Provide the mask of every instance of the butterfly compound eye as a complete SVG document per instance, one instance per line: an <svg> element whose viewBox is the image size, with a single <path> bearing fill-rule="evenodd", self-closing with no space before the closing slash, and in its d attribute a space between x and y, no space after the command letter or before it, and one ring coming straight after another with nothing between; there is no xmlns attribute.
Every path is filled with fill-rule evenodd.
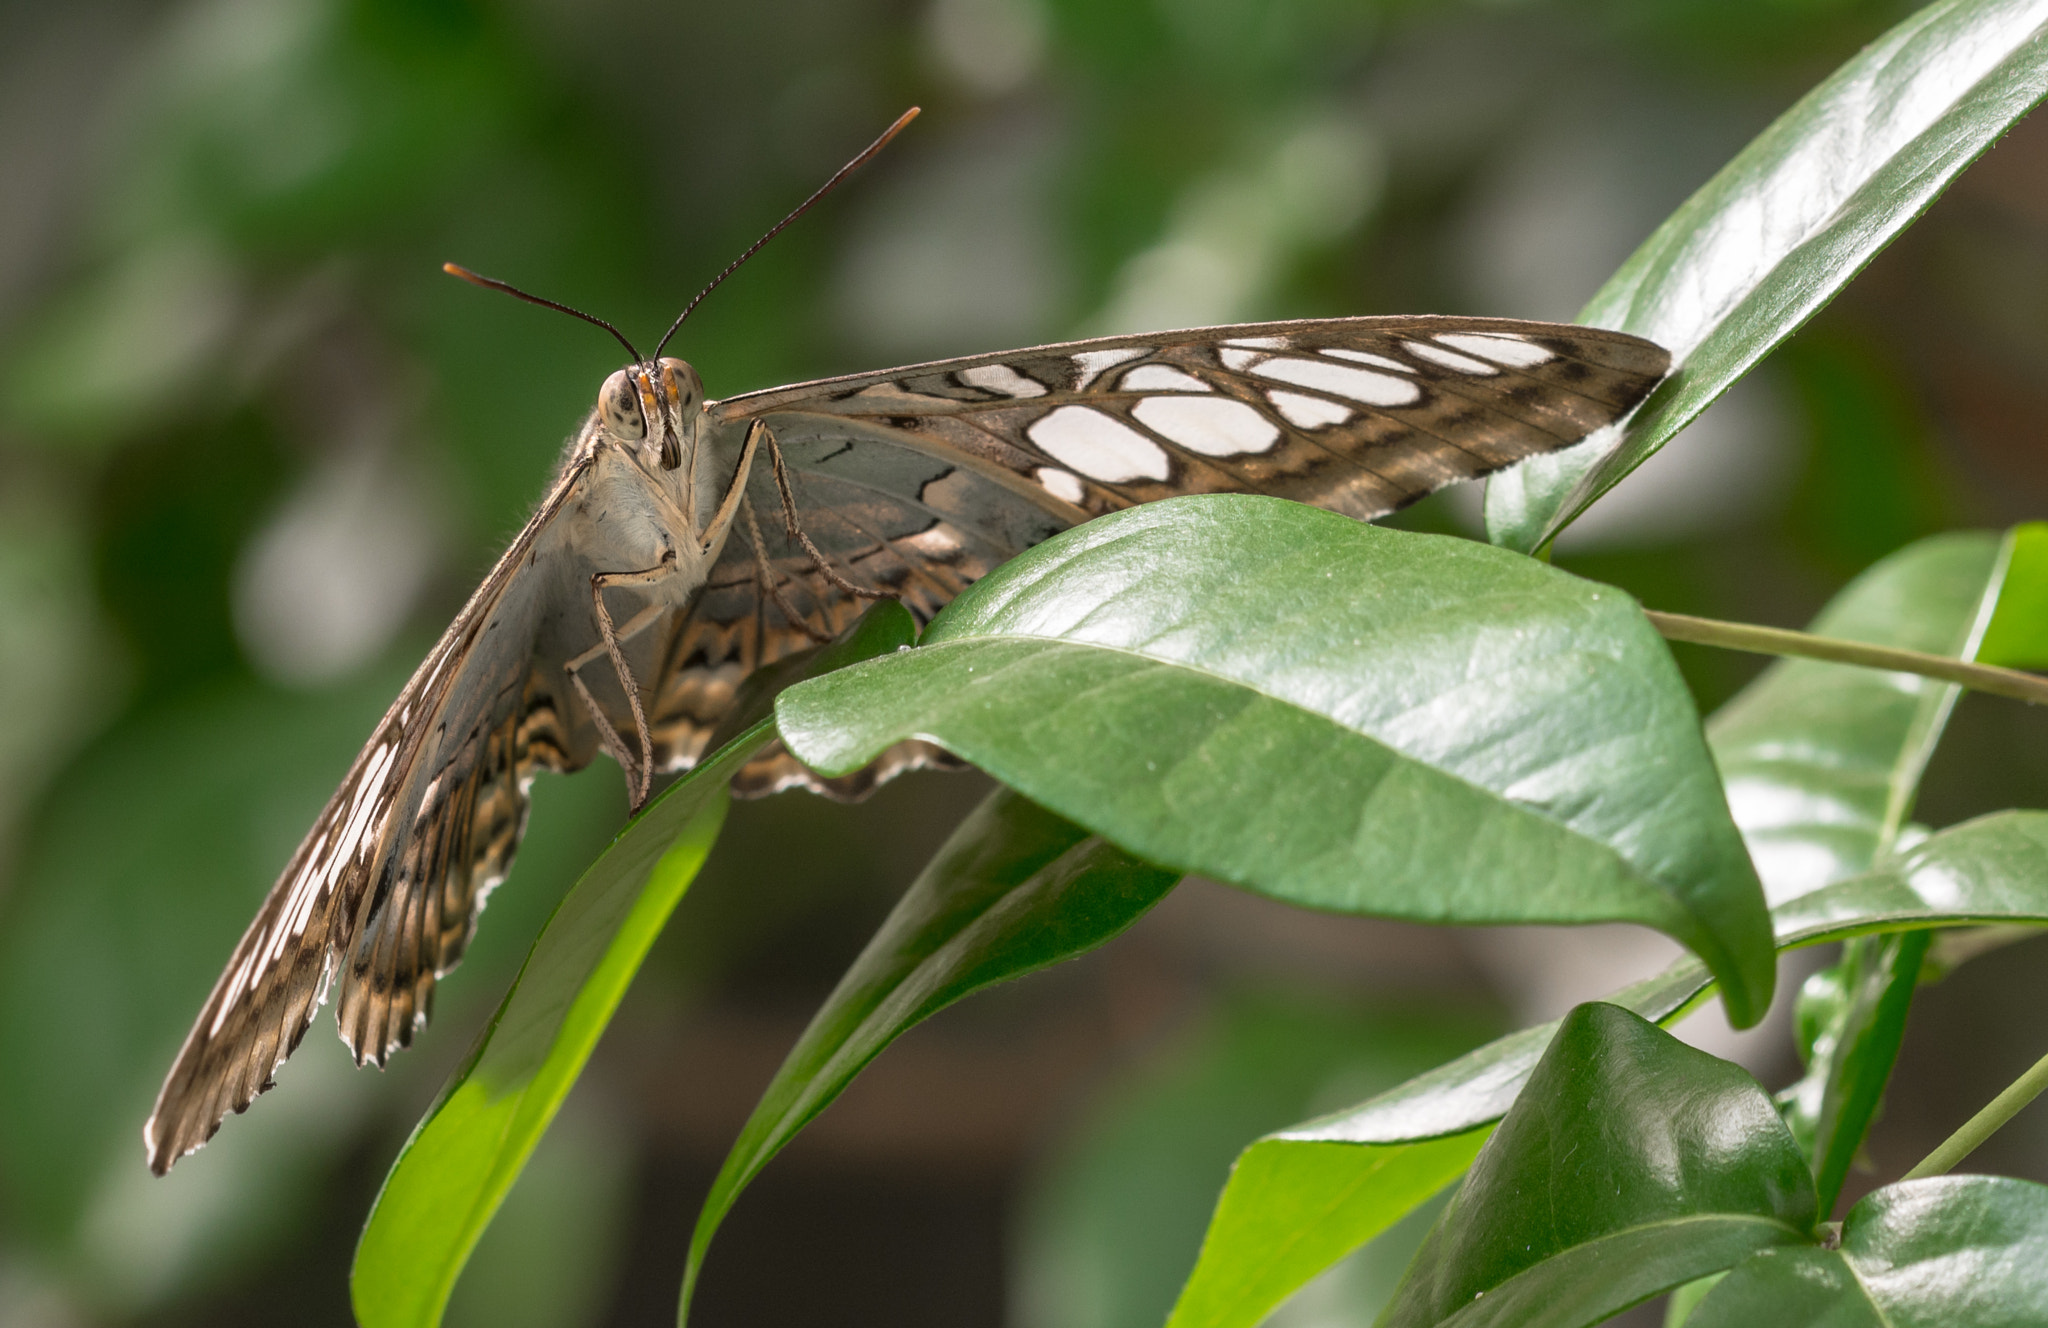
<svg viewBox="0 0 2048 1328"><path fill-rule="evenodd" d="M703 395L701 380L695 370L685 361L671 357L666 357L659 361L670 399L681 409L687 410L696 406L701 402Z"/></svg>
<svg viewBox="0 0 2048 1328"><path fill-rule="evenodd" d="M598 405L603 424L609 433L623 440L635 441L645 437L647 428L632 375L628 370L619 370L607 378L600 391Z"/></svg>

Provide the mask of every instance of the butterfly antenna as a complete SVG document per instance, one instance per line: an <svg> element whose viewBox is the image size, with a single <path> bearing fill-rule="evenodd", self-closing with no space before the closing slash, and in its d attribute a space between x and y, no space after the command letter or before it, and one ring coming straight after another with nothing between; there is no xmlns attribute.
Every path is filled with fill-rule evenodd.
<svg viewBox="0 0 2048 1328"><path fill-rule="evenodd" d="M528 293L506 282L483 276L452 262L447 262L442 265L445 272L477 286L503 292L525 301L565 313L603 328L616 338L627 350L634 363L643 362L632 343L610 322L572 307Z"/></svg>
<svg viewBox="0 0 2048 1328"><path fill-rule="evenodd" d="M654 355L658 358L668 342L699 303L739 267L777 235L811 208L855 170L873 158L920 113L921 107L912 107L905 112L870 145L843 166L808 198L762 236L707 284L688 304L655 348Z"/></svg>

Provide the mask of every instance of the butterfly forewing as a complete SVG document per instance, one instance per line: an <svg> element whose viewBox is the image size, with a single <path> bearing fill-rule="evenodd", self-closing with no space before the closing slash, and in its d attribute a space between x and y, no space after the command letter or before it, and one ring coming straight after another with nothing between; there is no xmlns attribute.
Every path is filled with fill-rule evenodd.
<svg viewBox="0 0 2048 1328"><path fill-rule="evenodd" d="M1315 503L1362 518L1383 515L1435 489L1577 441L1637 404L1667 369L1668 355L1650 342L1601 330L1493 319L1363 318L1256 324L1080 342L869 374L734 398L712 408L725 418L764 417L789 448L814 436L835 437L853 420L943 456L970 459L1038 490L1044 510L1094 514L1157 498L1191 492L1258 491Z"/></svg>
<svg viewBox="0 0 2048 1328"><path fill-rule="evenodd" d="M157 1171L205 1141L228 1111L245 1108L296 1044L332 981L339 984L338 1025L359 1059L381 1061L425 1019L435 981L459 959L486 891L509 870L526 814L526 785L536 771L580 769L603 741L630 762L637 688L655 768L673 772L695 763L725 734L750 675L833 639L877 596L898 597L921 623L1005 559L1087 517L1174 494L1264 492L1371 519L1446 485L1569 445L1628 413L1665 373L1669 356L1648 341L1594 329L1488 319L1366 318L1255 324L1093 340L852 376L741 396L704 406L705 446L717 457L691 497L700 513L718 509L755 420L773 437L746 477L737 520L696 590L615 643L624 677L596 641L589 575L637 570L590 563L591 523L607 519L585 486L595 414L550 495L392 707L245 933L171 1071L145 1135ZM739 772L734 789L757 794L800 784L841 797L859 797L898 771L953 760L929 744L907 742L855 776L821 781L773 745Z"/></svg>

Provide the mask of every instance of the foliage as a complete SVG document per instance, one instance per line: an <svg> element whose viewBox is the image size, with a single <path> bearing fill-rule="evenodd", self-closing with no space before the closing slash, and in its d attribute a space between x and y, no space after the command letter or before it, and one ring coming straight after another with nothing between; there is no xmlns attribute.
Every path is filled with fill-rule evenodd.
<svg viewBox="0 0 2048 1328"><path fill-rule="evenodd" d="M1481 1051L1361 1108L1253 1144L1232 1178L1174 1324L1250 1325L1313 1275L1466 1174L1381 1318L1386 1325L1594 1324L1646 1298L1731 1269L1690 1321L1807 1322L1808 1307L1862 1297L1873 1320L2017 1322L2048 1296L2032 1247L2048 1239L2048 1204L2038 1186L1982 1178L1908 1182L1862 1199L1837 1236L1822 1228L1889 1077L1933 926L2043 918L2048 874L2033 820L2021 812L1903 845L1904 820L1957 689L1804 661L1778 665L1714 725L1718 771L1676 670L1630 598L1500 549L1370 527L1269 500L1200 497L1120 513L1048 542L983 580L945 611L917 646L795 686L776 701L777 728L792 752L827 775L849 772L910 736L939 742L1013 787L964 825L857 962L769 1089L699 1219L689 1279L736 1192L891 1039L944 1004L1109 939L1191 870L1307 907L1442 922L1636 922L1666 930L1696 952L1666 979ZM1939 4L1910 20L1799 104L1657 233L1588 312L1677 342L1681 368L1597 466L1575 459L1583 493L1526 469L1500 540L1535 547L1794 329L2048 87L2048 24L2029 6ZM1842 594L1817 631L1977 658L1994 622L2016 639L2048 567L2026 538L1953 537L1908 548ZM1779 1108L1748 1074L1657 1029L1712 985L1736 1025L1759 1019L1772 994L1766 883L1782 947L1851 934L1842 962L1809 982L1800 1017L1809 1073ZM406 1159L371 1224L426 1220L401 1187ZM1998 1273L1968 1289L1940 1270L1963 1250ZM393 1276L380 1246L365 1240L357 1292ZM551 932L542 933L527 980L546 977ZM1770 870L1760 883L1739 843L1745 832ZM1834 150L1845 123L1859 152Z"/></svg>
<svg viewBox="0 0 2048 1328"><path fill-rule="evenodd" d="M1106 945L1194 872L1290 907L1431 924L1639 923L1691 950L1662 974L1494 1040L1421 1038L1340 1104L1289 1090L1281 1116L1232 1118L1237 1164L1194 1181L1218 1200L1170 1314L1172 1328L1251 1328L1362 1250L1414 1261L1347 1310L1393 1324L1590 1324L1669 1292L1672 1323L2023 1323L2048 1315L2048 1190L2010 1177L1899 1180L1858 1196L1863 1158L1922 985L2048 917L2048 820L1994 773L1997 811L1932 831L1909 820L1949 731L1957 687L1799 659L1775 663L1701 724L1716 665L1668 652L1628 589L1533 558L1803 326L2048 91L2048 9L2018 0L1941 0L1902 20L1798 101L1654 231L1580 315L1672 346L1674 377L1611 436L1492 481L1486 544L1249 498L1190 498L1126 512L1058 537L982 580L912 644L903 617L885 605L700 768L592 856L608 808L543 802L520 882L590 864L544 921L545 896L495 908L468 978L518 976L393 1163L355 1253L354 1312L376 1328L439 1323L462 1273L721 832L724 771L772 737L829 774L914 735L946 745L1002 784L960 824L845 972L752 1110L697 1216L683 1275L684 1311L739 1196L900 1035L966 997ZM516 276L654 322L669 306L645 284L659 193L514 20L478 8L306 7L228 43L232 14L187 38L213 62L167 91L154 172L136 172L71 288L9 355L8 423L107 473L102 564L113 627L133 639L132 716L80 762L30 848L0 946L0 1051L42 1090L0 1097L10 1220L54 1248L83 1243L120 1189L77 1179L132 1113L136 1074L185 1014L183 953L236 921L241 904L210 879L259 873L391 680L344 686L318 703L241 675L225 591L202 603L181 586L225 584L291 464L261 402L192 367L227 354L229 310L323 308L422 236L491 271L508 252L543 265ZM1173 6L1032 6L1094 87L1093 169L1064 201L1082 258L1026 330L972 323L974 337L1024 341L1094 308L1098 323L1184 307L1133 258L1134 239L1162 234L1153 269L1228 244L1309 313L1339 287L1405 296L1400 275L1341 275L1333 241L1361 225L1386 164L1298 85L1405 10L1302 4L1183 20ZM2048 526L1921 537L1874 563L1812 619L1814 633L2030 669L2048 664ZM544 323L485 331L452 293L379 298L449 378L510 383L448 413L445 454L475 530L506 525L545 462L531 421L586 393L598 356ZM707 377L756 384L854 365L821 327L786 316L829 265L803 230L753 273L785 320L713 303L694 327ZM1797 996L1801 1078L1774 1097L1744 1071L1664 1031L1710 1000L1740 1026L1764 1017L1785 951L1840 943ZM1912 479L1918 435L1885 376L1817 344L1773 361L1837 419L1885 419L1901 531L1943 508ZM676 223L704 248L731 253L812 162L793 151ZM295 1140L245 1154L271 1197L344 1147L368 1109L339 1088ZM1793 22L1766 3L1730 18L1583 8L1655 59L1733 24ZM243 127L372 106L327 155L286 158ZM712 120L749 88L721 30L681 94ZM272 275L369 220L385 228L352 260L287 300ZM254 749L283 730L304 750L218 782L182 774L209 742ZM248 107L208 99L223 62L263 47L275 86ZM454 208L463 170L508 197L602 199L607 207ZM1407 177L1372 223L1397 241L1445 179ZM128 1259L109 1314L161 1302L170 1278ZM180 335L142 348L109 335L154 297ZM55 1036L59 1004L115 1005L96 1039ZM111 343L136 367L110 384L65 371ZM283 314L238 325L251 348L291 342ZM255 1201L219 1227L253 1242L271 1210ZM361 332L342 317L317 342L323 368ZM96 833L106 805L140 808L118 843ZM869 99L823 82L835 122ZM1250 315L1223 297L1179 322ZM397 412L403 375L365 371ZM797 45L847 42L821 15ZM1211 1086L1193 1076L1170 1093L1188 1111ZM546 843L551 810L584 828Z"/></svg>

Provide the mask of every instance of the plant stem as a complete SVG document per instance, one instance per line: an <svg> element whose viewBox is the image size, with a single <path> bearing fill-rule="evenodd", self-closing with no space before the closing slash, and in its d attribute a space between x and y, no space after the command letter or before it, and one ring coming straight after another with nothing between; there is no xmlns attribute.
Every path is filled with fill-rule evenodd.
<svg viewBox="0 0 2048 1328"><path fill-rule="evenodd" d="M1668 639L1761 654L1800 657L1931 677L1980 691L2033 703L2048 702L2048 677L1954 658L1825 637L1790 630L1644 610L1653 625Z"/></svg>
<svg viewBox="0 0 2048 1328"><path fill-rule="evenodd" d="M2048 1087L2048 1056L2044 1056L1911 1170L1902 1179L1911 1180L1944 1174L1949 1171Z"/></svg>

